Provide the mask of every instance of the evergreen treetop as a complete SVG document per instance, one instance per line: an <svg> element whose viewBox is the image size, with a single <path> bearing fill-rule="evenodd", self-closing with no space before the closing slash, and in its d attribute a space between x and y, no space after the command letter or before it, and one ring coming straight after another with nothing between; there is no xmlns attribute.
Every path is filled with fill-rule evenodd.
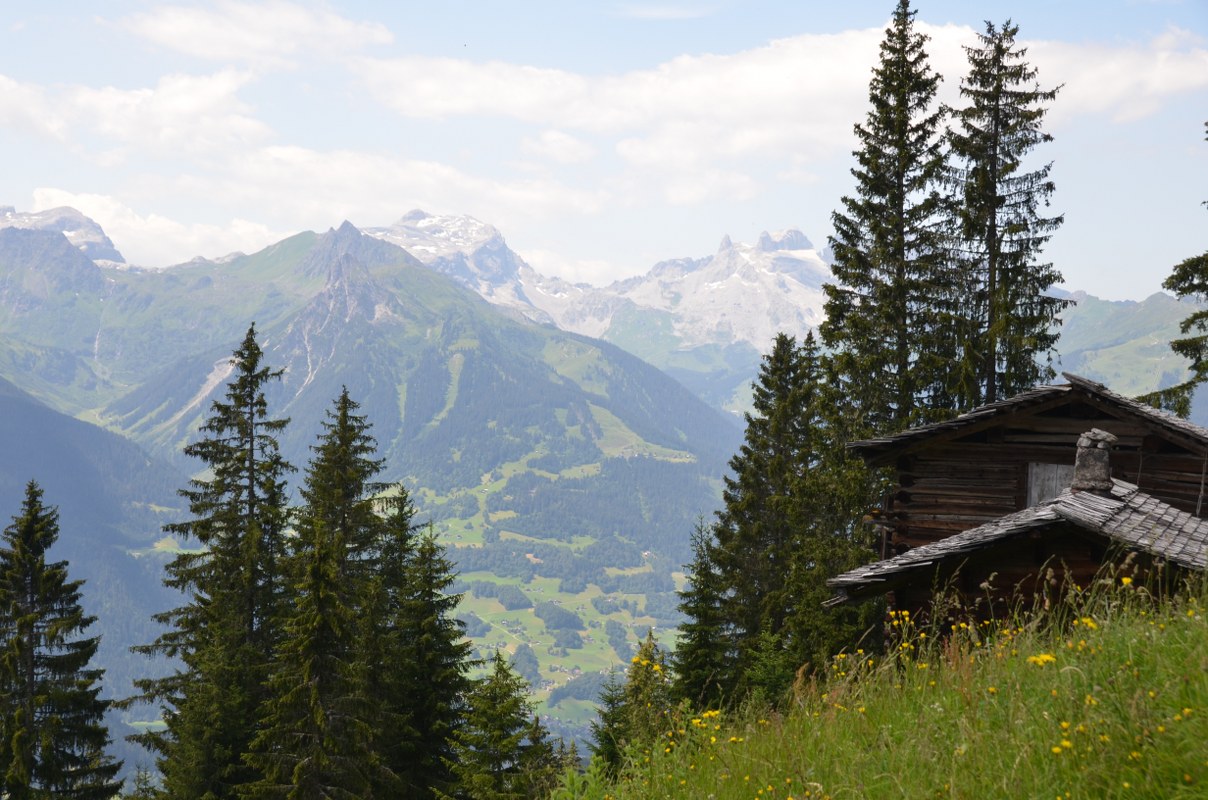
<svg viewBox="0 0 1208 800"><path fill-rule="evenodd" d="M180 667L172 676L136 681L142 696L132 699L160 705L166 729L132 737L158 753L165 797L230 800L241 787L260 777L242 759L254 736L260 707L266 698L269 661L280 640L279 621L286 591L282 569L288 518L285 477L292 469L281 456L276 438L288 421L269 416L265 388L282 373L265 365L253 324L231 358L232 375L222 399L215 400L201 428L201 439L185 447L185 453L201 461L205 470L180 493L188 501L190 519L166 527L167 531L203 548L179 553L167 566L165 584L185 595L186 604L155 617L168 628L153 644L134 649L179 660Z"/></svg>
<svg viewBox="0 0 1208 800"><path fill-rule="evenodd" d="M842 394L872 433L895 430L945 414L952 406L943 388L953 340L948 329L952 314L954 276L946 267L943 237L939 225L943 203L939 188L943 175L940 128L944 113L933 103L941 79L930 67L924 46L928 38L915 30L909 0L899 0L880 47L880 56L869 86L870 109L864 123L854 125L859 146L852 174L857 183L854 196L845 196L832 216L833 283L824 284L826 319L819 328L824 343L831 349Z"/></svg>
<svg viewBox="0 0 1208 800"><path fill-rule="evenodd" d="M850 435L833 381L811 333L800 347L792 337L780 334L765 359L754 392L755 401L740 452L731 460L723 494L724 506L712 528L698 527L688 588L681 595L681 608L688 616L676 654L676 695L704 707L741 702L759 683L767 701L775 703L785 681L768 681L766 676L792 674L803 664L815 662L858 637L868 622L858 614L822 608L828 578L873 557L860 521L875 497L876 479L842 446Z"/></svg>
<svg viewBox="0 0 1208 800"><path fill-rule="evenodd" d="M27 484L21 512L5 530L0 547L0 797L21 800L61 798L100 800L113 797L122 784L114 778L122 766L104 753L110 738L103 717L111 702L99 698L102 671L89 666L96 653L100 638L81 636L96 619L85 614L81 605L81 581L68 579L66 562L48 562L47 555L59 534L57 509L43 505L43 492L33 480Z"/></svg>
<svg viewBox="0 0 1208 800"><path fill-rule="evenodd" d="M382 521L374 512L374 478L381 468L367 424L345 388L330 411L309 464L287 565L291 602L282 615L283 639L273 656L268 698L260 710L260 728L244 759L264 777L244 788L244 797L301 800L367 797L375 786L391 783L392 776L385 775L375 743L380 706L368 694L369 665L366 658L371 602L379 587L374 550L380 545Z"/></svg>
<svg viewBox="0 0 1208 800"><path fill-rule="evenodd" d="M468 696L466 717L454 736L453 756L447 764L457 779L456 791L450 796L466 800L521 800L530 796L529 770L546 766L548 744L541 739L533 740L534 735L544 736L543 729L532 725L532 708L527 698L527 683L511 669L502 651L497 649L492 659L489 674L475 683Z"/></svg>
<svg viewBox="0 0 1208 800"><path fill-rule="evenodd" d="M1016 394L1054 376L1050 362L1040 363L1038 357L1049 358L1059 336L1054 327L1068 302L1045 293L1063 277L1051 264L1037 261L1044 245L1063 222L1063 216L1042 216L1056 187L1050 178L1051 162L1025 172L1025 159L1036 146L1052 139L1041 127L1048 108L1061 87L1041 89L1036 80L1037 71L1026 59L1027 49L1015 43L1018 27L1009 20L998 27L989 21L976 46L965 47L970 69L959 90L968 104L954 113L948 141L955 162L949 176L955 190L953 261L966 278L960 292L963 312L956 338L964 350L957 370L965 379L959 389L961 408L969 408Z"/></svg>

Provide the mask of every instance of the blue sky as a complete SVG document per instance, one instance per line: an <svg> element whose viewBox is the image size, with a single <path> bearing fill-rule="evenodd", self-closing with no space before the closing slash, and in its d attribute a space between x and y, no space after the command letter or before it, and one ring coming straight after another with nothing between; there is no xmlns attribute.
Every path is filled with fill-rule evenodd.
<svg viewBox="0 0 1208 800"><path fill-rule="evenodd" d="M868 76L893 2L606 2L195 2L61 2L7 3L0 21L0 202L26 211L71 204L99 221L130 261L151 267L257 249L301 229L325 230L347 219L360 226L386 225L411 209L474 216L499 227L512 247L543 272L598 284L644 271L661 259L710 254L724 235L752 242L762 230L798 228L824 245L832 211L851 186L852 125L866 115ZM1065 84L1047 119L1055 140L1034 155L1055 165L1053 211L1067 217L1046 252L1072 287L1113 299L1140 299L1158 289L1173 264L1208 247L1208 160L1208 0L920 1L914 5L947 101L957 104L964 52L986 20L1014 19L1044 87Z"/></svg>

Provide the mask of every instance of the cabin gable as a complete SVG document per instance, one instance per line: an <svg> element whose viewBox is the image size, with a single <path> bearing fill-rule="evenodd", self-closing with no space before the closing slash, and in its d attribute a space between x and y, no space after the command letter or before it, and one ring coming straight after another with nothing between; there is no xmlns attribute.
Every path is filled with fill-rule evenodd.
<svg viewBox="0 0 1208 800"><path fill-rule="evenodd" d="M1100 385L1069 375L1071 384L1040 388L948 421L906 431L901 434L850 445L872 466L892 466L896 477L894 488L883 500L879 520L883 530L882 557L891 557L1051 499L1070 484L1078 436L1097 427L1118 437L1111 461L1111 477L1137 485L1141 490L1184 512L1208 514L1204 500L1208 463L1208 431L1115 394Z"/></svg>

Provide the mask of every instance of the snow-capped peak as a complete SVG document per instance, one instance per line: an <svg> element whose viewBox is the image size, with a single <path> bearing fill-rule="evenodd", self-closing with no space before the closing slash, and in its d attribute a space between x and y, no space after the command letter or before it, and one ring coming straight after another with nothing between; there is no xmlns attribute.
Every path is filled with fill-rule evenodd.
<svg viewBox="0 0 1208 800"><path fill-rule="evenodd" d="M404 215L390 227L365 228L364 233L389 241L402 247L426 263L432 259L451 256L456 253L469 253L497 239L502 244L502 237L495 227L468 216L434 215L416 208Z"/></svg>
<svg viewBox="0 0 1208 800"><path fill-rule="evenodd" d="M12 206L0 206L0 228L10 227L61 232L70 243L95 262L114 262L122 264L126 261L98 223L73 208L59 207L38 212L19 212Z"/></svg>

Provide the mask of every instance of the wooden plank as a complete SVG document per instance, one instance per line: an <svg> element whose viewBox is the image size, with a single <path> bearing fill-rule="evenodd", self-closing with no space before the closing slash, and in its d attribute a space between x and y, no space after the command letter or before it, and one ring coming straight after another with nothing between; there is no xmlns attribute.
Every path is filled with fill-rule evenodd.
<svg viewBox="0 0 1208 800"><path fill-rule="evenodd" d="M1152 430L1144 425L1107 416L1054 417L1038 415L1019 421L1018 430L1029 430L1050 433L1067 433L1076 437L1094 428L1106 430L1118 436L1143 437Z"/></svg>

